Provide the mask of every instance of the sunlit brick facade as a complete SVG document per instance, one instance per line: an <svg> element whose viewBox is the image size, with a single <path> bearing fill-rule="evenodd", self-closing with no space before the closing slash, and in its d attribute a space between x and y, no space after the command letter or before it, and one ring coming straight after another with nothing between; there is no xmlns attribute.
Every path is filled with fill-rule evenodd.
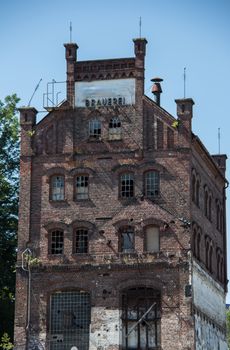
<svg viewBox="0 0 230 350"><path fill-rule="evenodd" d="M198 137L192 133L193 99L176 99L177 115L176 119L160 106L160 80L156 78L153 90L157 100L152 100L144 94L144 63L147 41L143 39L134 39L135 57L78 62L77 57L78 45L71 43L65 45L67 68L67 97L65 102L49 109L49 113L37 124L36 119L37 111L30 107L20 108L21 140L21 174L16 299L15 334L15 349L84 350L116 350L120 349L159 350L226 350L225 333L225 297L227 282L226 272L225 173L226 155L210 155Z"/></svg>

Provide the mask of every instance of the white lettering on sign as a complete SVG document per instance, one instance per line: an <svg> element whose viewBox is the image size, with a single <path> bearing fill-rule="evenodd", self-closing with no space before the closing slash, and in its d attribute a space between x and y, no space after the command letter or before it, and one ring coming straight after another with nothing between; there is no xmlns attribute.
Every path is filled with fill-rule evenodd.
<svg viewBox="0 0 230 350"><path fill-rule="evenodd" d="M121 79L107 80L87 82L75 82L75 97L76 95L75 103L76 107L82 107L91 108L103 106L126 105L131 105L135 103L135 79Z"/></svg>

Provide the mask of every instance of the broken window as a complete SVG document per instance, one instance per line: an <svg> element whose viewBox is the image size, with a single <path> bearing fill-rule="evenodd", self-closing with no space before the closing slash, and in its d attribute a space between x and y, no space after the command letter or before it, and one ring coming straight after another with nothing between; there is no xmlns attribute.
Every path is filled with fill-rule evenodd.
<svg viewBox="0 0 230 350"><path fill-rule="evenodd" d="M160 241L159 232L159 228L154 226L150 226L146 228L145 233L145 250L149 252L159 252L160 248Z"/></svg>
<svg viewBox="0 0 230 350"><path fill-rule="evenodd" d="M120 140L121 138L121 123L119 117L112 117L109 123L109 140Z"/></svg>
<svg viewBox="0 0 230 350"><path fill-rule="evenodd" d="M159 173L156 171L149 171L145 173L145 194L147 198L153 198L158 196L159 194Z"/></svg>
<svg viewBox="0 0 230 350"><path fill-rule="evenodd" d="M51 181L51 200L56 201L60 201L64 200L64 176L58 175L54 175L56 176L52 176Z"/></svg>
<svg viewBox="0 0 230 350"><path fill-rule="evenodd" d="M88 199L88 186L89 180L88 175L80 175L76 177L76 189L75 187L76 193L76 198L77 200L81 200Z"/></svg>
<svg viewBox="0 0 230 350"><path fill-rule="evenodd" d="M144 288L133 288L123 292L122 299L122 350L151 350L158 349L160 345L160 293L150 288L142 287Z"/></svg>
<svg viewBox="0 0 230 350"><path fill-rule="evenodd" d="M90 294L84 291L66 291L64 292L57 292L51 295L50 306L50 334L49 338L50 344L50 350L68 350L75 346L79 350L89 350L89 336L90 314Z"/></svg>
<svg viewBox="0 0 230 350"><path fill-rule="evenodd" d="M134 235L134 231L132 227L126 227L128 228L124 228L121 232L121 252L123 252L127 253L132 252L135 250Z"/></svg>
<svg viewBox="0 0 230 350"><path fill-rule="evenodd" d="M88 251L88 230L86 229L79 229L76 231L75 246L75 253L87 253Z"/></svg>
<svg viewBox="0 0 230 350"><path fill-rule="evenodd" d="M123 198L130 198L134 196L134 177L132 173L125 173L121 175L120 180L120 196Z"/></svg>
<svg viewBox="0 0 230 350"><path fill-rule="evenodd" d="M64 236L63 231L59 230L53 230L50 234L50 242L49 246L50 250L50 254L63 254L64 244Z"/></svg>

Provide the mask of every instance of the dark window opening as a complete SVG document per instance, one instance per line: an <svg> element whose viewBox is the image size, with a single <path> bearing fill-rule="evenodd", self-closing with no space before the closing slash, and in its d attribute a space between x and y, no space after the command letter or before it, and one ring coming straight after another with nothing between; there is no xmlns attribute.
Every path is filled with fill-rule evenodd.
<svg viewBox="0 0 230 350"><path fill-rule="evenodd" d="M70 292L57 292L51 295L50 308L50 336L49 334L50 345L49 350L68 350L75 346L79 350L89 350L89 338L90 316L91 307L90 304L90 294L84 291L72 291Z"/></svg>
<svg viewBox="0 0 230 350"><path fill-rule="evenodd" d="M50 243L50 253L53 254L63 254L64 242L64 238L63 231L57 230L55 230L51 232Z"/></svg>
<svg viewBox="0 0 230 350"><path fill-rule="evenodd" d="M135 248L134 235L134 233L133 228L129 227L125 229L121 232L121 252L130 253L128 252L133 252Z"/></svg>
<svg viewBox="0 0 230 350"><path fill-rule="evenodd" d="M88 253L88 230L86 229L78 229L76 232L76 241L75 252L78 253Z"/></svg>
<svg viewBox="0 0 230 350"><path fill-rule="evenodd" d="M122 296L122 350L150 350L159 349L160 345L160 322L161 318L160 307L160 294L152 289L150 288L133 288L124 292Z"/></svg>
<svg viewBox="0 0 230 350"><path fill-rule="evenodd" d="M133 174L131 173L124 173L126 174L122 174L120 180L120 196L123 198L130 198L134 196L134 181Z"/></svg>

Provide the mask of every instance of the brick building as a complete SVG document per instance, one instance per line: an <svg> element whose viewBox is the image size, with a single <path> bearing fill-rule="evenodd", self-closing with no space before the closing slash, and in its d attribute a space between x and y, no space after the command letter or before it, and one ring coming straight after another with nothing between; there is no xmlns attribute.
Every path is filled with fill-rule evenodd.
<svg viewBox="0 0 230 350"><path fill-rule="evenodd" d="M135 56L130 58L83 61L77 61L77 45L73 43L65 44L67 68L67 97L65 102L51 108L45 118L36 124L36 109L29 107L20 108L21 140L21 178L18 247L15 330L15 349L86 350L144 349L153 350L226 350L225 331L225 297L227 286L226 264L225 179L225 155L210 155L198 137L192 133L193 99L176 99L177 119L160 107L161 79L154 79L153 100L144 95L144 63L147 40L140 38L134 40Z"/></svg>

